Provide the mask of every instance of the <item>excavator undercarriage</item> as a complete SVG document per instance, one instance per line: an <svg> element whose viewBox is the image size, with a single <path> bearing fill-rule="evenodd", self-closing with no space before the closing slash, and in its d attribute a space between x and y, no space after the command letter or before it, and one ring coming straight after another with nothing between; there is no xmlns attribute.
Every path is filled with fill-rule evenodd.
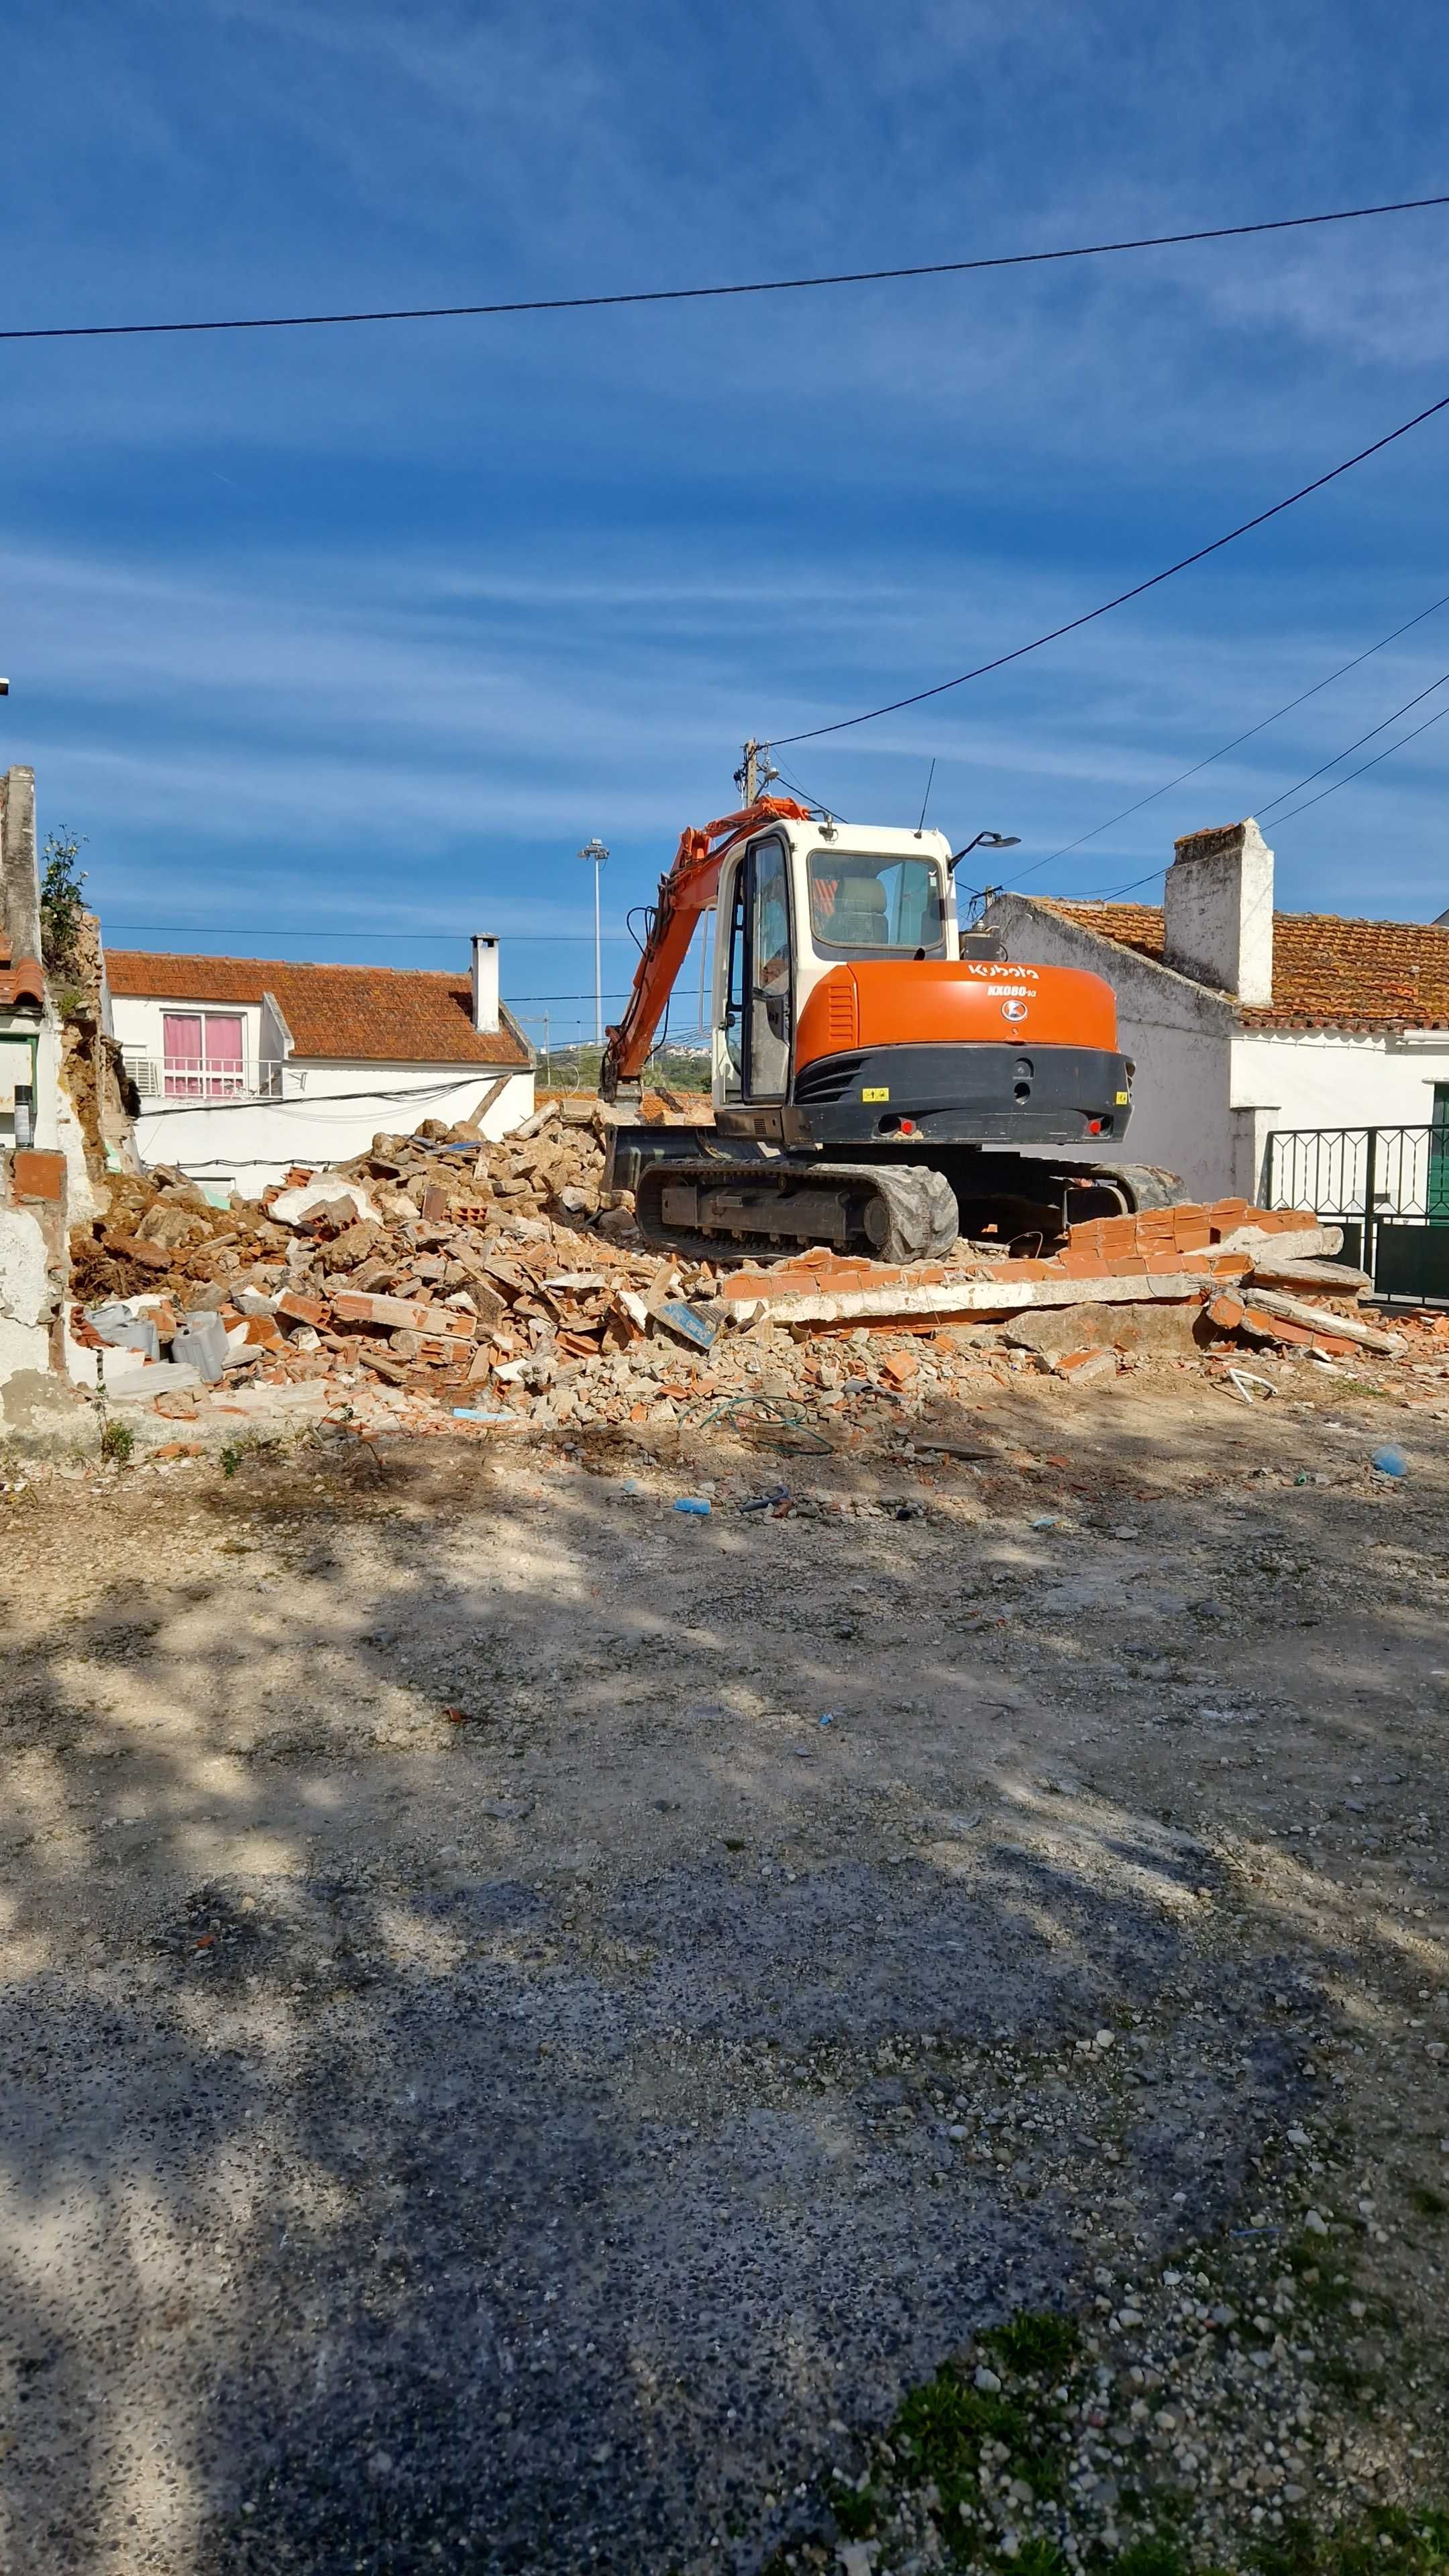
<svg viewBox="0 0 1449 2576"><path fill-rule="evenodd" d="M1171 1204L1180 1192L1174 1176L1145 1166L1070 1164L1022 1154L940 1150L931 1162L894 1155L845 1163L732 1140L711 1145L707 1130L635 1127L614 1130L610 1160L610 1185L635 1191L637 1223L646 1240L703 1258L778 1253L818 1244L894 1263L942 1258L962 1235L1000 1246L1048 1250L1062 1241L1071 1223Z"/></svg>

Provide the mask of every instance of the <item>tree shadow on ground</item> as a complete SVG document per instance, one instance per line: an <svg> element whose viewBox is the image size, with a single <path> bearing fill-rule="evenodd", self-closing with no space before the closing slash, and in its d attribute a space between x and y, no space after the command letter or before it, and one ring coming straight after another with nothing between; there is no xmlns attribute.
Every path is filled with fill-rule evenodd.
<svg viewBox="0 0 1449 2576"><path fill-rule="evenodd" d="M791 2493L981 2324L1083 2297L1102 2253L1144 2264L1240 2212L1261 2158L1306 2101L1344 1944L1266 1897L1257 1911L1200 1842L1120 1804L1060 1790L965 1828L915 1781L910 1850L892 1850L873 1807L890 1787L847 1745L836 1773L834 1843L787 1867L777 1848L822 1818L824 1803L737 1674L704 1729L679 1720L716 1668L671 1616L672 1591L709 1593L709 1563L632 1522L619 1578L621 1506L576 1480L543 1517L508 1485L397 1465L386 1486L300 1495L282 1471L197 1505L196 1565L53 1631L39 1609L17 1640L3 2158L10 2564L16 2568L413 2570L440 2562L484 2571L754 2569L788 2517ZM440 1717L439 1692L488 1678L518 1701L490 1718L528 1736L523 1756ZM769 1682L795 1705L851 1662L805 1629ZM926 1776L956 1758L929 1714L911 1739ZM757 1802L748 1837L720 1834L720 1790ZM895 1537L862 1538L854 1562L894 1579ZM692 1770L709 1810L656 1795ZM623 1743L573 1739L622 1709ZM600 1826L603 1759L621 1767Z"/></svg>

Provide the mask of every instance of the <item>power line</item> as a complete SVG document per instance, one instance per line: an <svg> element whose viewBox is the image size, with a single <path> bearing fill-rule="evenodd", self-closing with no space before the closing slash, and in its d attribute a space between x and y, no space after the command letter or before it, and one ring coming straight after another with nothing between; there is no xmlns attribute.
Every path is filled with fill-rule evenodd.
<svg viewBox="0 0 1449 2576"><path fill-rule="evenodd" d="M967 259L848 272L813 274L743 282L441 306L165 321L0 329L0 340L12 342L253 331L577 311L739 297L992 271L1247 237L1441 207L1449 203L1449 193L1415 199L1228 226Z"/></svg>
<svg viewBox="0 0 1449 2576"><path fill-rule="evenodd" d="M857 715L775 740L775 749L847 730L934 698L1017 661L1082 628L1200 562L1291 508L1449 407L1449 394L1284 498L1167 567L1071 620L958 676Z"/></svg>
<svg viewBox="0 0 1449 2576"><path fill-rule="evenodd" d="M1449 706L1445 706L1370 760L1348 775L1278 818L1278 828L1334 793L1401 749L1423 732L1449 716Z"/></svg>
<svg viewBox="0 0 1449 2576"><path fill-rule="evenodd" d="M470 931L450 930L403 933L384 927L349 932L330 925L294 929L268 929L264 935L274 939L329 938L386 940L389 944L471 937ZM108 926L113 930L127 930L152 936L252 937L250 929L231 925L160 925L114 921ZM499 934L521 944L592 944L593 932L574 934L539 934L512 932ZM604 942L625 942L627 933L602 933Z"/></svg>
<svg viewBox="0 0 1449 2576"><path fill-rule="evenodd" d="M1349 745L1260 808L1260 816L1272 812L1274 807L1286 803L1306 786L1348 757L1365 743L1374 738L1390 725L1449 681L1449 672L1446 672Z"/></svg>
<svg viewBox="0 0 1449 2576"><path fill-rule="evenodd" d="M1141 810L1270 726L1449 603L1447 593L1424 610L1262 720L1114 816L1022 870L1006 890L1015 890L1027 877L1082 846Z"/></svg>
<svg viewBox="0 0 1449 2576"><path fill-rule="evenodd" d="M1320 791L1319 795L1308 799L1278 817L1276 830L1388 759L1423 733L1449 716L1449 706L1445 706L1346 776ZM1061 899L1075 902L1108 901L1152 882L1166 872L1165 867L1159 867L1143 877L1122 886ZM1445 674L1428 689L1421 692L1382 724L1360 738L1360 742L1367 741L1411 707L1419 703L1436 688L1443 686L1449 674ZM1310 779L1322 775L1324 770L1336 764L1331 760L1310 775ZM1335 757L1339 759L1348 757L1355 744ZM1297 788L1283 792L1285 796L1297 793ZM1300 787L1310 782L1306 779L1298 783ZM1271 809L1263 807L1263 813Z"/></svg>

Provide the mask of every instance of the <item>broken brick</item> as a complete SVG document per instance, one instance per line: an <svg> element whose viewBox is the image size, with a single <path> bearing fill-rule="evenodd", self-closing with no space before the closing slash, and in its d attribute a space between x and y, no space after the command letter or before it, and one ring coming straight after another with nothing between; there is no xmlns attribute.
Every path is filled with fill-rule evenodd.
<svg viewBox="0 0 1449 2576"><path fill-rule="evenodd" d="M431 1309L421 1301L410 1301L399 1297L350 1291L338 1291L331 1301L333 1318L337 1323L370 1326L384 1330L425 1330Z"/></svg>
<svg viewBox="0 0 1449 2576"><path fill-rule="evenodd" d="M326 1301L289 1289L278 1300L276 1311L278 1315L292 1322L316 1328L328 1320L329 1308Z"/></svg>
<svg viewBox="0 0 1449 2576"><path fill-rule="evenodd" d="M1117 1372L1117 1361L1115 1353L1100 1346L1061 1354L1054 1363L1055 1373L1074 1384L1081 1385Z"/></svg>

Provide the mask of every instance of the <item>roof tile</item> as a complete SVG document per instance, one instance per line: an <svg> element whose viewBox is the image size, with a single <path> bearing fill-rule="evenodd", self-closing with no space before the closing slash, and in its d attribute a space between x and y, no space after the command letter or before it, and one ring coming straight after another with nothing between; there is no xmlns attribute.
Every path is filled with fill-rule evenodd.
<svg viewBox="0 0 1449 2576"><path fill-rule="evenodd" d="M1239 1008L1244 1025L1269 1028L1335 1028L1378 1032L1449 1027L1449 927L1408 922L1363 920L1313 913L1274 913L1274 999L1269 1006ZM1161 906L1038 898L1041 907L1155 960L1163 960L1164 930Z"/></svg>
<svg viewBox="0 0 1449 2576"><path fill-rule="evenodd" d="M296 1059L471 1065L525 1069L534 1061L528 1043L505 1006L499 1032L479 1033L472 1026L470 977L425 970L303 964L275 960L208 957L116 950L107 952L107 975L113 996L199 1003L259 1003L268 991L274 996L290 1031Z"/></svg>

